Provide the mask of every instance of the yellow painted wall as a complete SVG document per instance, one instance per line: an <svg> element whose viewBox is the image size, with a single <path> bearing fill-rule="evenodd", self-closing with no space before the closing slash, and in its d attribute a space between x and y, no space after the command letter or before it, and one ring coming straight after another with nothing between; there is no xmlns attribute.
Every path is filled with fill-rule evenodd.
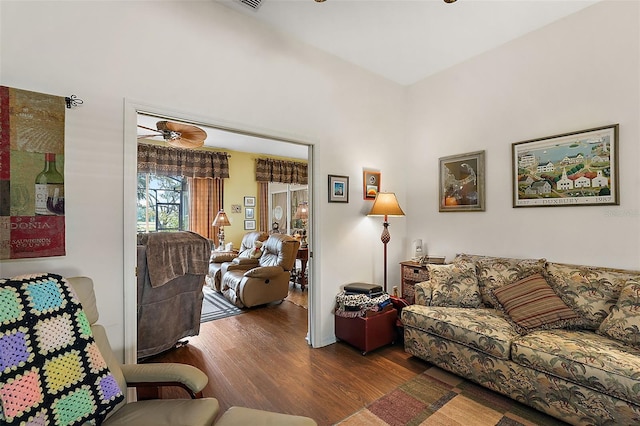
<svg viewBox="0 0 640 426"><path fill-rule="evenodd" d="M260 214L257 203L258 187L255 177L255 162L256 158L266 156L260 154L232 151L225 151L230 154L229 163L230 177L224 181L224 203L223 207L229 218L232 225L225 228L225 243L233 242L233 246L235 249L239 248L243 237L245 233L250 231L244 229L245 212L244 199L245 196L255 197L256 201L256 205L254 208L254 219L256 222L256 231L259 227L259 223L258 219ZM241 205L240 213L234 213L232 209L232 205ZM300 159L296 159L281 157L271 157L276 158L300 162Z"/></svg>

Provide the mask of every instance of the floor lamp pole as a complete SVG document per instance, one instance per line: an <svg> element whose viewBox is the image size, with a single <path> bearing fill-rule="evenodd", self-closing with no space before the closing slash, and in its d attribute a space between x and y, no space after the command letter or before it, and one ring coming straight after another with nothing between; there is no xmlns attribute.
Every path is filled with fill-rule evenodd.
<svg viewBox="0 0 640 426"><path fill-rule="evenodd" d="M381 240L384 246L384 287L385 293L387 290L387 245L391 238L388 228L389 224L387 219L387 215L385 215L383 225L383 231L381 235Z"/></svg>

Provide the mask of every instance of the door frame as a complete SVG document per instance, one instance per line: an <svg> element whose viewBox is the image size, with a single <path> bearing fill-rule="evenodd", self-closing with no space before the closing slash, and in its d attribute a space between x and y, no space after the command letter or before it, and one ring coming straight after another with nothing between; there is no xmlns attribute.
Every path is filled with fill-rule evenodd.
<svg viewBox="0 0 640 426"><path fill-rule="evenodd" d="M137 228L136 224L137 210L136 201L137 193L137 115L142 112L160 117L197 124L237 133L260 137L276 141L308 146L308 158L309 223L313 224L314 196L313 184L314 178L313 156L315 143L310 137L301 138L280 132L256 128L245 123L229 123L215 118L200 116L191 112L178 111L165 107L125 98L124 103L124 137L123 216L123 250L124 274L123 278L124 316L124 363L137 364L137 293L136 262ZM316 324L313 313L318 312L320 299L317 286L308 285L308 332L306 340L313 347L319 347L319 324ZM319 247L319 235L310 235L310 253L308 267L310 283L316 282L313 264L313 247Z"/></svg>

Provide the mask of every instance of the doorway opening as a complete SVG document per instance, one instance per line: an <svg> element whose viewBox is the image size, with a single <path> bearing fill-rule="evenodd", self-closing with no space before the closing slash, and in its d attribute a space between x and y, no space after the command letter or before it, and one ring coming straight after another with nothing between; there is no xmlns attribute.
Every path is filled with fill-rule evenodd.
<svg viewBox="0 0 640 426"><path fill-rule="evenodd" d="M125 110L125 213L124 229L125 283L125 362L135 362L137 338L135 256L138 221L137 204L132 202L137 195L137 166L138 126L141 122L146 127L153 127L156 121L167 120L197 126L205 130L211 138L211 142L205 144L219 151L227 150L232 151L231 156L252 155L271 155L284 158L293 158L307 161L309 181L304 189L308 210L312 211L313 200L312 169L313 148L312 144L273 132L255 132L247 126L229 126L212 119L196 117L192 114L178 113L138 104L126 103ZM308 302L307 342L312 345L313 301L314 297L311 293L313 277L309 272L313 270L310 257L307 271L308 289ZM310 238L311 230L311 213L306 224ZM296 199L302 200L301 192L296 192ZM225 234L229 235L230 227L225 227ZM243 215L238 224L246 222ZM269 218L274 213L269 208ZM293 225L301 223L294 220ZM311 252L311 243L307 250ZM136 135L135 141L132 134Z"/></svg>

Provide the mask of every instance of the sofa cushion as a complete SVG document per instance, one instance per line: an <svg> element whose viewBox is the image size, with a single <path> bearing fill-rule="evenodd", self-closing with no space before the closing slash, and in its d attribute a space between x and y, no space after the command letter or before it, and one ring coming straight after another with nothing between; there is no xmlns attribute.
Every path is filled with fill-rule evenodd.
<svg viewBox="0 0 640 426"><path fill-rule="evenodd" d="M0 281L0 420L3 424L19 424L78 425L94 420L98 423L124 398L117 381L111 373L94 340L89 319L85 313L72 287L61 276L53 274L32 274Z"/></svg>
<svg viewBox="0 0 640 426"><path fill-rule="evenodd" d="M476 308L439 307L415 305L410 305L402 310L401 318L405 327L417 328L431 334L453 341L495 357L507 360L510 356L510 349L511 341L519 335L499 311L492 309Z"/></svg>
<svg viewBox="0 0 640 426"><path fill-rule="evenodd" d="M636 347L640 346L640 281L629 280L623 289L617 302L612 308L610 313L601 324L597 332L601 334Z"/></svg>
<svg viewBox="0 0 640 426"><path fill-rule="evenodd" d="M621 290L629 280L640 281L640 271L627 271L607 268L551 263L547 264L544 276L560 297L585 320L585 329L597 330L619 298Z"/></svg>
<svg viewBox="0 0 640 426"><path fill-rule="evenodd" d="M638 399L638 388L640 388L640 350L587 330L565 330L555 329L534 332L515 340L512 346L512 360L521 365L535 369L586 387L636 404Z"/></svg>
<svg viewBox="0 0 640 426"><path fill-rule="evenodd" d="M445 265L436 265L428 264L429 278L432 294L430 304L432 306L468 307L473 308L480 306L481 301L480 296L475 266L474 262L468 261L461 261Z"/></svg>
<svg viewBox="0 0 640 426"><path fill-rule="evenodd" d="M462 260L466 257L475 261L478 278L478 282L482 300L485 305L492 307L494 306L491 297L491 290L517 281L528 276L538 273L542 273L546 263L546 259L521 259L485 256L469 255L458 255L454 262Z"/></svg>
<svg viewBox="0 0 640 426"><path fill-rule="evenodd" d="M505 314L507 319L519 333L524 334L537 330L546 329L563 328L581 324L582 320L572 309L567 306L548 284L541 274L535 274L511 284L492 290L491 296L495 306Z"/></svg>

